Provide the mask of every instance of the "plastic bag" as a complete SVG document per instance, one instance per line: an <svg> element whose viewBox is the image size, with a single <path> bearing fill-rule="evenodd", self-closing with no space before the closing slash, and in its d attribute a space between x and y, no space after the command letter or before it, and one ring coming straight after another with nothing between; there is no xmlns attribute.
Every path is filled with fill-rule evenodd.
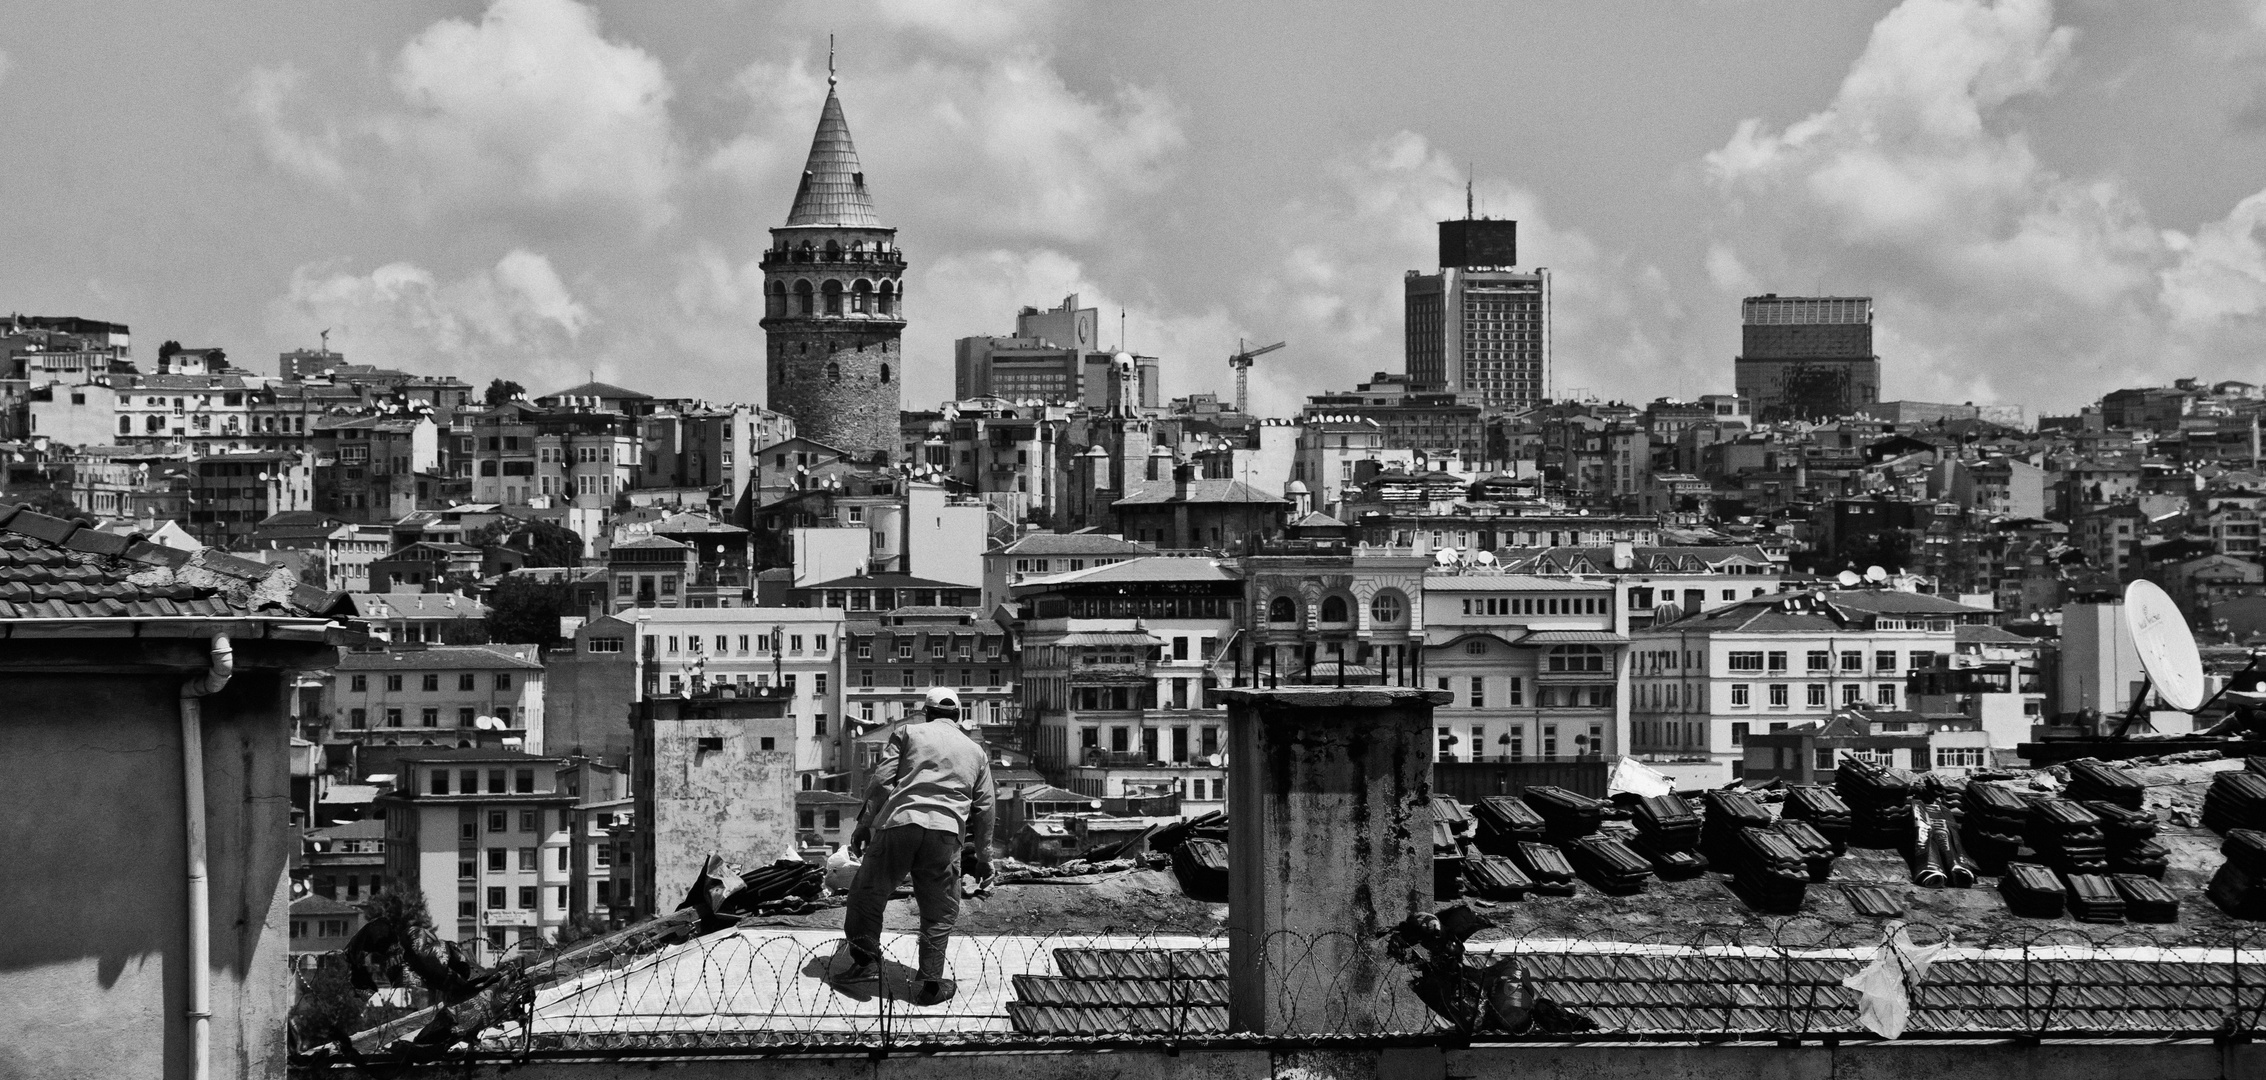
<svg viewBox="0 0 2266 1080"><path fill-rule="evenodd" d="M846 846L837 849L828 856L825 863L823 882L825 888L832 892L848 892L855 880L861 864L859 860L851 856Z"/></svg>

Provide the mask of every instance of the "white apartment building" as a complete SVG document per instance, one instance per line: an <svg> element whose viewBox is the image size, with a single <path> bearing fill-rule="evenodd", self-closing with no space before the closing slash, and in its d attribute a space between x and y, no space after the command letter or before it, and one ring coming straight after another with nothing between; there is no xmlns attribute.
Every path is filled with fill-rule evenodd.
<svg viewBox="0 0 2266 1080"><path fill-rule="evenodd" d="M686 693L702 685L783 686L789 690L788 714L797 733L795 752L799 786L816 788L824 774L843 769L841 753L846 613L839 608L739 608L631 608L592 625L618 621L637 639L635 644L612 641L592 632L587 643L595 652L604 641L614 648L636 648L640 697Z"/></svg>
<svg viewBox="0 0 2266 1080"><path fill-rule="evenodd" d="M1882 590L1818 590L1753 598L1633 633L1630 719L1634 755L1680 778L1720 785L1740 775L1746 736L1824 720L1843 707L1902 710L1908 673L1936 668L1956 651L1955 626L1985 623L1995 613L1922 594Z"/></svg>
<svg viewBox="0 0 2266 1080"><path fill-rule="evenodd" d="M1543 761L1618 755L1628 746L1628 677L1626 615L1612 583L1507 573L1489 567L1426 572L1423 579L1424 677L1455 698L1434 710L1439 761Z"/></svg>
<svg viewBox="0 0 2266 1080"><path fill-rule="evenodd" d="M460 944L480 964L493 965L522 950L554 939L569 915L573 795L561 790L557 777L564 761L505 750L460 749L435 751L400 763L399 785L379 799L386 823L386 874L390 886L422 893L437 936Z"/></svg>

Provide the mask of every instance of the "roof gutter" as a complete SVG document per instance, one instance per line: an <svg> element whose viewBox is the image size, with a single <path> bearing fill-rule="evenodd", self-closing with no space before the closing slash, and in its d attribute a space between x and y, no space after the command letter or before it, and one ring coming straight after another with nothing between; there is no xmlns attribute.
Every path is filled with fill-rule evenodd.
<svg viewBox="0 0 2266 1080"><path fill-rule="evenodd" d="M189 1023L188 1080L208 1080L210 1070L211 972L211 935L207 857L202 712L202 699L222 690L232 678L234 668L233 647L225 633L212 634L206 671L184 681L179 696L185 802L185 857L187 922L186 1013Z"/></svg>

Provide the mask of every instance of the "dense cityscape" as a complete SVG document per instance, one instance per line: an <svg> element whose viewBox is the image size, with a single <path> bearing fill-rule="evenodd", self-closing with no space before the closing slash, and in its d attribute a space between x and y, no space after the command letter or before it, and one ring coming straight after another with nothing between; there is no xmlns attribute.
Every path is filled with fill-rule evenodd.
<svg viewBox="0 0 2266 1080"><path fill-rule="evenodd" d="M1138 1076L1188 1044L1273 1062L1251 1076L1390 1076L1405 1051L1442 1076L1661 1070L1667 1045L1793 1053L1913 1032L1957 1048L1955 1070L2049 1069L2038 1047L2129 1036L2109 1067L2250 1076L2218 1055L2258 1027L2254 928L2266 902L2266 691L2253 659L2266 644L2266 389L2230 365L2115 389L2064 415L2019 402L1899 400L1895 335L1861 281L1832 296L1790 281L1713 314L1739 335L1710 392L1609 401L1583 391L1585 357L1554 350L1554 319L1584 317L1544 241L1471 202L1436 230L1436 260L1403 270L1401 354L1344 388L1300 376L1301 341L1218 340L1215 356L1149 355L1082 296L1032 296L941 356L913 352L904 335L939 298L906 295L923 239L892 226L852 135L856 89L831 70L802 171L760 254L760 401L661 396L632 376L552 386L371 363L323 335L271 361L97 308L0 317L0 680L21 721L5 747L31 876L97 856L163 865L123 889L61 904L34 883L10 887L66 941L103 939L90 906L165 928L128 952L185 953L192 975L126 972L121 1006L79 986L69 945L7 953L28 1043L116 1007L169 1034L155 1050L115 1052L118 1075L140 1075L184 1039L227 1076L525 1067L564 1077L667 1055L962 1053L1114 1054ZM850 989L880 957L835 952L875 811L932 719L954 719L983 756L963 863L948 990L927 951L910 996ZM166 806L67 832L39 822L137 790ZM907 372L951 364L950 400L911 400ZM1304 397L1292 415L1261 415L1253 370ZM1755 1059L1692 1060L1684 1070L1752 1072ZM1580 1050L1539 1065L1520 1038ZM26 1056L32 1076L85 1049Z"/></svg>

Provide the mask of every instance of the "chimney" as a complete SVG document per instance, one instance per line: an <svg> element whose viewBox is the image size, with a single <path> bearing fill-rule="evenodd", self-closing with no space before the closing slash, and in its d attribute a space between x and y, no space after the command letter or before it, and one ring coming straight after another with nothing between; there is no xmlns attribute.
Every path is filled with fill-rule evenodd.
<svg viewBox="0 0 2266 1080"><path fill-rule="evenodd" d="M1230 710L1229 867L1230 1017L1232 1029L1272 1036L1320 1031L1348 1034L1431 1030L1431 1015L1409 988L1407 972L1385 955L1383 935L1412 914L1431 912L1434 898L1430 780L1433 709L1452 697L1445 691L1367 686L1354 688L1229 689L1216 692Z"/></svg>
<svg viewBox="0 0 2266 1080"><path fill-rule="evenodd" d="M1612 549L1612 566L1615 571L1627 571L1633 568L1633 542L1627 541L1614 541Z"/></svg>
<svg viewBox="0 0 2266 1080"><path fill-rule="evenodd" d="M1192 498L1195 475L1195 467L1193 463L1182 462L1172 465L1172 477L1174 485L1174 499L1184 502Z"/></svg>

